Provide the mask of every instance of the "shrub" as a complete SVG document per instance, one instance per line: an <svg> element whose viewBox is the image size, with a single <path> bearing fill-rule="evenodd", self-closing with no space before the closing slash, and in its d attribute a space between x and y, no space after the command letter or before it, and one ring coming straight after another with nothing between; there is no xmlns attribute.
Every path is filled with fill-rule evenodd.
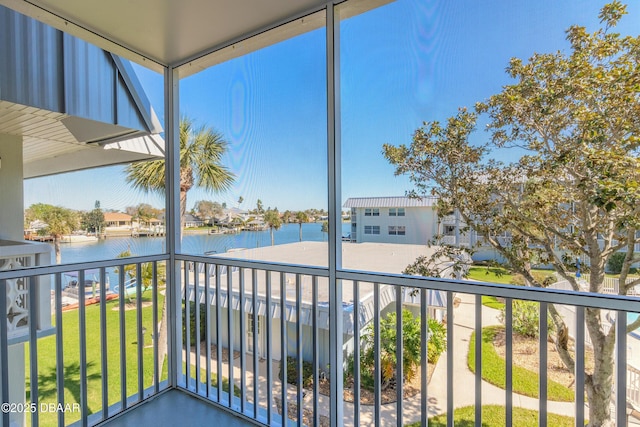
<svg viewBox="0 0 640 427"><path fill-rule="evenodd" d="M380 320L380 354L381 370L380 374L381 386L383 390L394 384L396 372L396 313L392 312ZM403 330L403 378L408 381L412 379L420 363L421 345L420 318L415 318L409 310L403 310L402 314ZM362 347L360 367L362 386L370 390L374 390L375 378L374 367L375 363L374 344L374 335L373 324L369 324L362 338ZM442 351L446 345L441 333L446 333L443 327L435 321L429 323L435 343L428 346L428 352L437 357ZM351 376L354 368L353 356L347 358L347 371L344 379Z"/></svg>
<svg viewBox="0 0 640 427"><path fill-rule="evenodd" d="M620 274L622 270L623 263L627 253L620 252L616 252L611 255L607 261L607 265L606 266L609 273L616 274Z"/></svg>
<svg viewBox="0 0 640 427"><path fill-rule="evenodd" d="M539 304L531 301L515 300L514 299L512 307L513 316L512 317L512 326L514 332L527 337L532 337L534 338L539 336ZM506 307L501 309L499 319L504 325L506 316ZM554 325L549 314L547 322L549 332L553 331Z"/></svg>
<svg viewBox="0 0 640 427"><path fill-rule="evenodd" d="M200 304L200 312L199 310L200 318L200 335L198 340L196 334L196 323L195 321L196 303L192 301L188 304L190 304L190 323L189 321L190 329L190 346L195 346L198 341L201 342L206 339L206 332L207 328L206 321L206 308L204 304ZM186 326L183 322L182 330L183 338L183 344L186 339ZM185 309L185 307L183 303L183 313Z"/></svg>
<svg viewBox="0 0 640 427"><path fill-rule="evenodd" d="M428 343L428 362L433 364L436 363L439 357L446 349L447 342L446 339L446 327L435 319L429 318L428 321L429 338Z"/></svg>
<svg viewBox="0 0 640 427"><path fill-rule="evenodd" d="M298 366L297 357L287 356L287 384L297 385L298 377ZM313 367L312 363L303 360L303 370L302 385L306 388L312 386L313 382ZM283 364L280 364L279 378L282 382L283 376Z"/></svg>

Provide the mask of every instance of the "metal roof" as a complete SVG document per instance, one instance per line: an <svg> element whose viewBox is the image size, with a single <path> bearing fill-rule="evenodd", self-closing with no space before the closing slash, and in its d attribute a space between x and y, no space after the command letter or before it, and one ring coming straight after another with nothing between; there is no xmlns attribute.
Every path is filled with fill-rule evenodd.
<svg viewBox="0 0 640 427"><path fill-rule="evenodd" d="M374 197L348 198L343 207L348 208L360 208L383 207L434 207L438 199L435 197L411 198L404 196L399 196L395 197Z"/></svg>

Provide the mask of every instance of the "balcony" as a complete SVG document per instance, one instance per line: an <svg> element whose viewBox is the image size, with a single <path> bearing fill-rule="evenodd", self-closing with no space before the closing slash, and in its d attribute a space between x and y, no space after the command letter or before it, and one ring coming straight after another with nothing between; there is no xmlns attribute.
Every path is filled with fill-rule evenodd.
<svg viewBox="0 0 640 427"><path fill-rule="evenodd" d="M564 402L552 401L549 375L551 347L546 321L539 324L538 398L522 396L514 385L513 303L517 300L533 300L544 319L553 304L559 311L568 313L569 336L576 354L575 389L584 389L584 366L590 345L585 335L585 309L599 308L616 326L616 369L612 403L614 416L628 418L631 426L640 403L640 375L636 363L640 348L637 339L625 333L627 314L637 310L637 298L572 292L559 289L535 289L493 284L339 270L336 284L330 284L327 269L230 259L177 255L173 273L167 255L98 262L100 278L112 277L111 290L117 288L116 299L102 286L99 297L71 309L63 308L62 274L75 271L82 278L89 269L75 265L38 267L0 272L0 284L4 286L14 280L50 280L53 285L52 312L55 336L42 337L37 328L29 328L26 344L13 344L7 333L0 335L3 395L14 396L12 402L32 404L39 411L3 414L3 425L152 425L198 425L212 418L235 425L405 425L446 413L450 423L456 407L475 407L477 423L481 405L495 404L505 408L505 426L520 406L538 411L541 425L546 425L550 413L573 417L581 426L589 408L581 393ZM401 315L406 308L419 320L420 350L419 376L410 383L416 392L403 396L403 362L397 363L392 374L394 385L390 390L376 374L371 385L366 385L360 368L368 343L373 346L375 373L383 368L382 348L390 344L382 334L387 313ZM479 336L485 327L499 324L497 311L480 304L485 295L504 299L506 306L504 333L506 343L504 388L493 387L481 377L484 354L479 340L469 345L472 332ZM432 369L427 362L428 318L446 321L446 350ZM345 369L332 371L331 336L341 330L339 361ZM16 397L10 373L21 368L28 379L22 395ZM25 345L24 366L7 356L15 345ZM126 288L125 270L132 271L136 286ZM154 273L151 282L144 280L141 272L150 267ZM474 374L468 368L467 352L474 353ZM398 337L392 344L398 354L405 343ZM403 321L395 324L397 337L403 336ZM2 292L0 307L8 308L7 293ZM83 287L79 287L79 302L88 298ZM342 392L348 388L351 401L343 401ZM287 355L289 368L282 370L283 355ZM339 313L340 322L331 322L333 312ZM0 327L7 332L8 321L5 316ZM52 412L49 408L66 408L67 412ZM372 400L360 400L368 392ZM164 303L167 314L162 327Z"/></svg>

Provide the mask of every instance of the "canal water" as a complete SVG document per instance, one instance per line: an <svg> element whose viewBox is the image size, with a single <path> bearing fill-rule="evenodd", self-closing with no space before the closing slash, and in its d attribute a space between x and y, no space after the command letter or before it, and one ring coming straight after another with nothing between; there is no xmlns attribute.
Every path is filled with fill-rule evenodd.
<svg viewBox="0 0 640 427"><path fill-rule="evenodd" d="M160 254L165 252L165 237L111 237L94 242L72 243L61 243L61 255L63 264L113 259L123 252L129 250L133 256ZM271 245L271 235L269 230L263 231L245 231L235 234L185 234L182 239L182 252L186 254L199 255L207 253L224 253L231 249L244 248L248 249L267 246ZM274 231L274 241L276 245L299 242L299 224L285 224L278 230ZM322 232L320 223L304 223L302 227L302 240L307 241L326 241L328 236ZM342 223L342 235L348 234L350 227L350 223Z"/></svg>

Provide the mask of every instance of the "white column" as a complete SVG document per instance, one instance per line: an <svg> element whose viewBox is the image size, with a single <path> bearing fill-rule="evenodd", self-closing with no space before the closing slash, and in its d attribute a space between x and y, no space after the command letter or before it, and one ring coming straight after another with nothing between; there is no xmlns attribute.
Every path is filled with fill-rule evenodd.
<svg viewBox="0 0 640 427"><path fill-rule="evenodd" d="M22 141L22 137L4 134L0 134L0 239L9 240L23 240L24 212Z"/></svg>

